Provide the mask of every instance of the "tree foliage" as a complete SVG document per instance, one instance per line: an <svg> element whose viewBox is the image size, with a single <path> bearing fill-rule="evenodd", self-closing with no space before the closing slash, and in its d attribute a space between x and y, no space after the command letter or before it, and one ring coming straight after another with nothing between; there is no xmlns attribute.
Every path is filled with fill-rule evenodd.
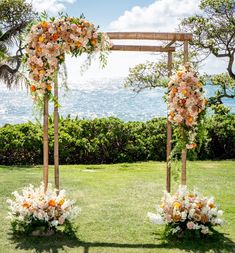
<svg viewBox="0 0 235 253"><path fill-rule="evenodd" d="M217 85L220 88L210 100L211 104L221 104L223 98L235 98L235 74L234 70L235 44L235 0L201 0L200 7L203 12L201 15L197 15L187 18L182 21L181 28L185 31L193 33L193 38L192 45L195 51L199 51L208 55L212 54L217 57L226 59L227 63L227 73L224 73L212 76L207 76L207 80L211 82L213 85Z"/></svg>
<svg viewBox="0 0 235 253"><path fill-rule="evenodd" d="M185 31L193 33L194 37L192 43L196 50L204 50L204 52L208 53L220 58L227 58L228 61L227 70L231 78L235 79L235 74L233 70L234 59L235 49L235 0L201 0L200 7L203 12L201 15L197 15L184 19L181 25L183 30Z"/></svg>
<svg viewBox="0 0 235 253"><path fill-rule="evenodd" d="M227 73L211 76L205 75L204 80L205 82L218 86L218 90L210 100L211 104L221 104L223 98L235 98L235 80L234 65L235 43L235 0L201 0L200 7L202 14L189 17L183 20L180 26L180 30L184 32L189 32L193 34L193 40L190 46L190 51L192 55L190 61L194 63L194 67L200 67L200 61L202 61L211 54L217 57L227 59ZM130 73L125 82L125 86L131 87L133 90L138 92L146 88L154 88L162 85L161 79L165 76L167 76L167 58L163 58L156 63L148 62L144 64L140 64L130 70ZM174 53L173 68L177 69L178 67L183 61L182 55Z"/></svg>
<svg viewBox="0 0 235 253"><path fill-rule="evenodd" d="M158 62L152 62L148 61L145 63L139 64L134 67L129 69L129 73L124 83L125 87L129 87L135 92L139 92L147 88L150 89L158 87L167 87L169 79L168 77L169 73L167 63L167 59L166 55L163 55ZM172 69L178 69L182 64L184 55L182 51L173 54ZM198 55L194 52L191 52L189 57L192 64L195 69L198 66L196 56Z"/></svg>
<svg viewBox="0 0 235 253"><path fill-rule="evenodd" d="M210 76L206 75L204 77L205 82L209 82L213 85L218 86L218 88L214 95L215 96L210 97L209 102L209 104L214 105L219 105L223 103L222 100L224 98L235 98L235 81L234 79L230 77L228 73L223 73L221 74L214 75Z"/></svg>
<svg viewBox="0 0 235 253"><path fill-rule="evenodd" d="M18 83L20 76L18 72L21 64L21 59L23 55L23 48L21 35L26 27L36 16L32 8L32 5L27 3L25 0L0 0L0 79L9 87L11 87L13 83Z"/></svg>

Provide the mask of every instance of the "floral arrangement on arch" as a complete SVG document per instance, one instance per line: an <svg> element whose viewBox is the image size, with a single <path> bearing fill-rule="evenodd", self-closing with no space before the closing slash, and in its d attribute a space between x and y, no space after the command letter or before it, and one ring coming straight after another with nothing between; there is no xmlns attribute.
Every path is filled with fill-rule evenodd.
<svg viewBox="0 0 235 253"><path fill-rule="evenodd" d="M172 76L170 81L168 85L169 91L167 96L168 104L168 120L172 123L179 127L181 136L182 136L183 146L182 148L193 149L198 145L195 142L197 132L199 124L203 117L206 107L207 101L204 96L203 86L198 77L195 71L191 69L189 64L186 64L182 71L178 71Z"/></svg>
<svg viewBox="0 0 235 253"><path fill-rule="evenodd" d="M65 190L60 190L59 192L55 189L49 184L48 188L46 192L44 192L44 184L42 183L39 187L35 187L31 185L22 189L22 194L16 191L12 193L14 197L14 200L8 199L7 201L10 210L9 215L11 222L12 228L14 233L30 234L31 233L35 235L43 235L48 233L55 232L59 227L64 226L68 230L72 227L71 222L74 217L79 213L80 209L75 206L75 202L66 198L66 194Z"/></svg>
<svg viewBox="0 0 235 253"><path fill-rule="evenodd" d="M195 191L189 191L186 186L180 186L176 193L173 195L167 192L165 192L160 205L157 208L157 214L148 212L148 216L154 224L165 224L165 237L168 238L173 236L180 237L187 237L189 238L197 236L199 237L207 235L211 232L213 227L219 225L223 225L224 222L222 218L223 211L219 209L215 202L213 197L208 198L208 197L201 196L199 192Z"/></svg>
<svg viewBox="0 0 235 253"><path fill-rule="evenodd" d="M111 43L108 37L105 33L98 32L98 28L84 18L78 18L63 16L57 19L51 18L49 22L45 18L32 26L27 36L26 43L26 57L25 61L29 71L30 89L34 99L40 98L40 95L49 94L50 96L58 72L59 66L65 59L65 54L69 53L73 56L77 56L86 53L91 56L95 52L101 52L100 57L101 63L106 64L105 52L107 52L111 46Z"/></svg>

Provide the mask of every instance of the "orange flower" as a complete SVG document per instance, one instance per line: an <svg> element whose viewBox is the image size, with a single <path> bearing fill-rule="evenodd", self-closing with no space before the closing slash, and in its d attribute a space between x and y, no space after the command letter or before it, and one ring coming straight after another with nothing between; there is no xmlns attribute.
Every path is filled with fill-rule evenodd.
<svg viewBox="0 0 235 253"><path fill-rule="evenodd" d="M94 47L97 43L97 39L94 38L90 40L91 43Z"/></svg>
<svg viewBox="0 0 235 253"><path fill-rule="evenodd" d="M197 85L197 87L201 88L202 87L202 83L198 82Z"/></svg>
<svg viewBox="0 0 235 253"><path fill-rule="evenodd" d="M182 206L180 202L176 201L173 203L173 207L177 209L180 209L181 207Z"/></svg>
<svg viewBox="0 0 235 253"><path fill-rule="evenodd" d="M190 123L194 122L193 121L193 117L189 116L188 118L187 116L187 121Z"/></svg>
<svg viewBox="0 0 235 253"><path fill-rule="evenodd" d="M76 44L77 47L80 48L82 44L82 43L78 41Z"/></svg>
<svg viewBox="0 0 235 253"><path fill-rule="evenodd" d="M60 36L56 33L52 35L52 38L55 42L59 37Z"/></svg>
<svg viewBox="0 0 235 253"><path fill-rule="evenodd" d="M39 47L36 47L36 51L37 53L41 53L42 51L43 50Z"/></svg>
<svg viewBox="0 0 235 253"><path fill-rule="evenodd" d="M43 70L41 70L38 72L42 75L45 74L45 70L41 69Z"/></svg>
<svg viewBox="0 0 235 253"><path fill-rule="evenodd" d="M55 207L56 205L56 204L55 200L51 199L48 203L49 206L51 207Z"/></svg>
<svg viewBox="0 0 235 253"><path fill-rule="evenodd" d="M47 85L47 90L50 91L52 90L52 86L51 85Z"/></svg>
<svg viewBox="0 0 235 253"><path fill-rule="evenodd" d="M181 78L182 78L183 72L182 71L178 71L177 74L178 77Z"/></svg>
<svg viewBox="0 0 235 253"><path fill-rule="evenodd" d="M64 204L65 200L63 199L61 199L58 203L58 204L60 207Z"/></svg>
<svg viewBox="0 0 235 253"><path fill-rule="evenodd" d="M35 92L37 89L35 85L31 85L30 90L32 91L30 92Z"/></svg>
<svg viewBox="0 0 235 253"><path fill-rule="evenodd" d="M175 220L176 222L181 220L181 215L174 215L173 218L174 222Z"/></svg>
<svg viewBox="0 0 235 253"><path fill-rule="evenodd" d="M44 28L48 28L49 25L48 22L44 21L41 22L41 27Z"/></svg>
<svg viewBox="0 0 235 253"><path fill-rule="evenodd" d="M175 93L179 90L175 87L173 89L172 87L172 92Z"/></svg>
<svg viewBox="0 0 235 253"><path fill-rule="evenodd" d="M176 114L172 111L168 114L172 117L176 116L174 115Z"/></svg>
<svg viewBox="0 0 235 253"><path fill-rule="evenodd" d="M185 95L187 95L188 91L184 89L183 91L182 89L182 94Z"/></svg>
<svg viewBox="0 0 235 253"><path fill-rule="evenodd" d="M214 203L210 203L209 206L212 210L213 207L214 209L215 207Z"/></svg>
<svg viewBox="0 0 235 253"><path fill-rule="evenodd" d="M84 26L80 25L78 26L81 30L82 32L84 28Z"/></svg>
<svg viewBox="0 0 235 253"><path fill-rule="evenodd" d="M202 205L201 202L197 202L199 203L196 203L196 207L200 209L201 207L202 209Z"/></svg>
<svg viewBox="0 0 235 253"><path fill-rule="evenodd" d="M38 39L40 43L41 41L41 43L45 41L45 37L44 36L40 36Z"/></svg>
<svg viewBox="0 0 235 253"><path fill-rule="evenodd" d="M28 209L31 205L29 203L25 202L24 201L23 206L24 208Z"/></svg>
<svg viewBox="0 0 235 253"><path fill-rule="evenodd" d="M192 143L192 148L196 148L197 146L197 144L196 143Z"/></svg>

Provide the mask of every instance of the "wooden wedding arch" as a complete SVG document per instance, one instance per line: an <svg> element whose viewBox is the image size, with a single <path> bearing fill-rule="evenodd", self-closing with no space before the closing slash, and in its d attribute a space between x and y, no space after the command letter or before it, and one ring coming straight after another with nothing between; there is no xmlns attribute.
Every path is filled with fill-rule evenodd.
<svg viewBox="0 0 235 253"><path fill-rule="evenodd" d="M168 76L172 75L172 61L173 57L172 55L175 50L174 44L177 42L183 42L184 46L184 59L183 63L188 62L189 52L189 43L192 39L192 34L188 33L163 33L141 32L109 32L108 35L111 40L149 40L166 41L169 43L165 46L159 46L137 45L113 45L111 49L113 51L124 51L147 52L160 52L168 54L168 60L167 64L168 68ZM58 100L58 83L55 83L54 88L54 146L54 174L55 186L59 191L59 123ZM48 167L49 159L48 136L48 96L45 94L44 101L43 126L44 130L43 143L43 164L44 168L43 173L43 179L46 191L48 183ZM171 165L170 161L172 132L171 123L167 120L167 136L166 159L166 189L169 193L171 190ZM182 161L181 180L181 184L186 186L186 162L187 150L183 148L182 153Z"/></svg>

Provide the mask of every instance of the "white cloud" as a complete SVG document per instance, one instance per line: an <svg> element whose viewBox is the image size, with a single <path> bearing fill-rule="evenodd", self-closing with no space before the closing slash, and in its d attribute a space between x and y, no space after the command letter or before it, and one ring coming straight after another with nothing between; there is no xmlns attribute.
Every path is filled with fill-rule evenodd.
<svg viewBox="0 0 235 253"><path fill-rule="evenodd" d="M154 3L144 7L136 6L130 10L126 10L118 19L110 23L109 28L110 31L136 31L167 32L174 32L176 31L181 20L186 17L201 13L199 8L199 4L200 0L155 0ZM219 59L211 55L204 63L201 67L201 73L206 72L211 74L218 73L226 71L226 61L222 59ZM149 41L141 41L141 44L149 43ZM142 62L149 58L145 56ZM122 65L125 65L124 61Z"/></svg>
<svg viewBox="0 0 235 253"><path fill-rule="evenodd" d="M66 9L66 4L71 4L77 1L75 0L28 0L26 1L32 3L33 6L36 11L39 12L45 11L52 15L55 15L59 13L57 12L65 11Z"/></svg>
<svg viewBox="0 0 235 253"><path fill-rule="evenodd" d="M123 15L116 20L110 23L109 28L114 31L144 31L167 32L172 32L176 30L179 23L181 19L199 12L199 0L156 0L154 3L146 7L135 6L130 10L126 10Z"/></svg>

